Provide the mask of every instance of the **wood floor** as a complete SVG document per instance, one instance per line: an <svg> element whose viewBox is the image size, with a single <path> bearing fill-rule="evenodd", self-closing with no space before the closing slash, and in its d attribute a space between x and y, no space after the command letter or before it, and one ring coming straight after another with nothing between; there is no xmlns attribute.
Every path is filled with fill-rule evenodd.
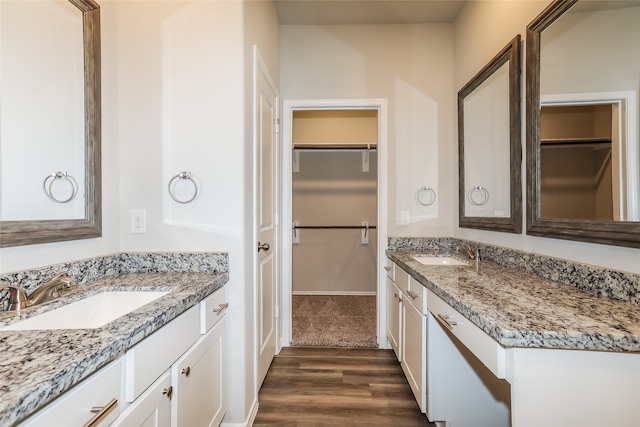
<svg viewBox="0 0 640 427"><path fill-rule="evenodd" d="M254 426L304 427L327 426L385 426L394 427L433 426L420 411L396 358L390 350L354 348L287 347L274 359L259 394L259 407Z"/></svg>

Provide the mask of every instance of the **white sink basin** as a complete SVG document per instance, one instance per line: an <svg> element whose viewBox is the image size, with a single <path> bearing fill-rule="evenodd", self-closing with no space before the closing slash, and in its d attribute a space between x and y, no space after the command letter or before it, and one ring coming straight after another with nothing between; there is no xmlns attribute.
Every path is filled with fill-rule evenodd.
<svg viewBox="0 0 640 427"><path fill-rule="evenodd" d="M69 329L91 329L98 328L155 300L169 292L125 291L107 291L87 298L13 324L0 329L0 331L33 330Z"/></svg>
<svg viewBox="0 0 640 427"><path fill-rule="evenodd" d="M412 258L417 261L424 265L456 266L467 265L469 264L464 261L459 260L455 258L446 256L413 256Z"/></svg>

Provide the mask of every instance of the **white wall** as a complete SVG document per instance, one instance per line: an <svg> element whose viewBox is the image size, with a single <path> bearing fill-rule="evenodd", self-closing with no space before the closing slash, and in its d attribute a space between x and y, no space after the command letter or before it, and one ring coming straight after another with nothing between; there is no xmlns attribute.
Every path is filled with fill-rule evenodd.
<svg viewBox="0 0 640 427"><path fill-rule="evenodd" d="M501 1L479 1L467 2L454 24L455 40L455 88L456 92L491 59L518 33L522 34L524 39L527 25L549 4L548 0L511 2ZM635 249L529 236L525 234L518 235L458 228L453 233L457 237L548 255L640 274L639 250ZM523 157L523 197L526 197L524 182L524 167L525 161ZM523 118L522 133L523 153L525 141ZM524 115L524 90L522 109ZM525 198L522 206L526 206ZM458 179L452 174L452 179Z"/></svg>
<svg viewBox="0 0 640 427"><path fill-rule="evenodd" d="M453 34L451 25L393 25L281 26L281 95L283 100L385 98L389 100L389 205L388 209L389 225L388 234L392 236L448 236L453 233L456 191L451 171L458 169L453 155L456 148L453 132L455 113L453 83ZM437 202L429 207L423 207L415 201L416 190L425 185L435 188L438 194ZM411 226L400 226L400 211L410 211L412 219Z"/></svg>

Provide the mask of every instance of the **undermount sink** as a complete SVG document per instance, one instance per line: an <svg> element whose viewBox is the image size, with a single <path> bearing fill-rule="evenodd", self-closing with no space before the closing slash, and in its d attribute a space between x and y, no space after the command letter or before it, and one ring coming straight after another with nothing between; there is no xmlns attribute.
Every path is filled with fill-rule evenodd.
<svg viewBox="0 0 640 427"><path fill-rule="evenodd" d="M424 265L452 266L468 265L468 263L464 261L457 259L453 257L445 256L413 256L412 258L417 261Z"/></svg>
<svg viewBox="0 0 640 427"><path fill-rule="evenodd" d="M81 300L18 322L0 329L0 331L71 329L93 329L98 328L155 300L168 293L167 291L160 292L152 291L106 291Z"/></svg>

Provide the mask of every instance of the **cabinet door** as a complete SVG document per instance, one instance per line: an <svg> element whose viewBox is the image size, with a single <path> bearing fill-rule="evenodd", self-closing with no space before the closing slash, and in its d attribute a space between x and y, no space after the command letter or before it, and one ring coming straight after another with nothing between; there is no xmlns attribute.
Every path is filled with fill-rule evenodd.
<svg viewBox="0 0 640 427"><path fill-rule="evenodd" d="M170 417L171 406L170 402L173 394L170 371L167 371L130 405L110 427L169 427L171 421Z"/></svg>
<svg viewBox="0 0 640 427"><path fill-rule="evenodd" d="M401 355L402 353L401 365L418 404L422 412L426 412L426 316L419 311L409 302L405 299L402 300L402 337L401 342L402 346Z"/></svg>
<svg viewBox="0 0 640 427"><path fill-rule="evenodd" d="M206 427L219 425L226 411L226 395L225 391L226 383L225 361L226 345L226 318L223 318L172 366L172 382L174 389L171 411L172 427Z"/></svg>
<svg viewBox="0 0 640 427"><path fill-rule="evenodd" d="M401 330L401 302L402 294L399 289L391 279L387 277L387 336L392 348L400 362L401 358L401 348L400 344Z"/></svg>

